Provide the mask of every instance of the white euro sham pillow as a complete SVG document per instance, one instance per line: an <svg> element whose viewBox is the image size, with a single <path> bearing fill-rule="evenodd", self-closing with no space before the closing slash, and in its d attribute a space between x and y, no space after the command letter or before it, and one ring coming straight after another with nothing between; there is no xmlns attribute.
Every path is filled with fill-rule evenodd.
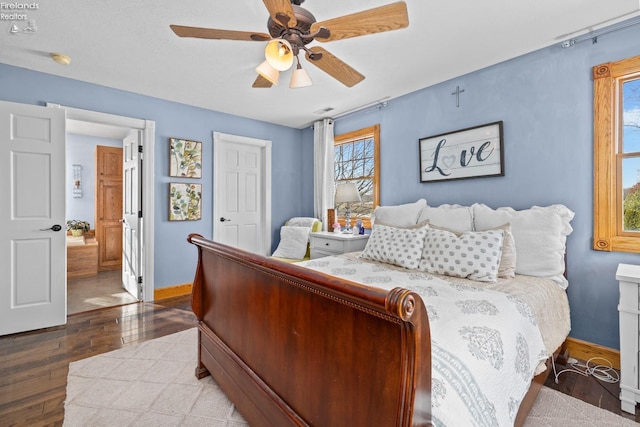
<svg viewBox="0 0 640 427"><path fill-rule="evenodd" d="M373 212L371 220L372 224L374 224L378 221L386 225L398 227L405 227L415 225L417 224L421 209L427 205L426 199L420 199L413 203L389 206L378 206Z"/></svg>
<svg viewBox="0 0 640 427"><path fill-rule="evenodd" d="M483 204L473 204L473 208L475 229L486 229L506 223L510 224L515 243L517 256L515 273L519 274L550 278L559 284L564 289L569 284L564 276L565 264L566 238L573 231L570 222L576 214L564 205L558 204L545 207L534 206L529 209L521 210L515 210L509 207L502 207L495 210Z"/></svg>
<svg viewBox="0 0 640 427"><path fill-rule="evenodd" d="M430 224L439 227L443 227L452 230L462 232L473 230L473 212L470 206L463 206L456 204L444 204L436 207L428 206L423 207L418 218L418 223L428 220Z"/></svg>

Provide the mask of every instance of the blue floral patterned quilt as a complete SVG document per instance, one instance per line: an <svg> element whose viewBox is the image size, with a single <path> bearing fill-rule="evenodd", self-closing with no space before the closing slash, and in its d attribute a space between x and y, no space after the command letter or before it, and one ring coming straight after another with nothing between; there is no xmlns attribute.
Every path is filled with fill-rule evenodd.
<svg viewBox="0 0 640 427"><path fill-rule="evenodd" d="M434 426L513 426L519 406L530 385L537 366L550 355L543 340L536 315L525 300L519 296L491 289L476 282L464 280L451 281L417 270L408 270L384 264L361 260L351 254L310 260L300 264L305 267L360 283L389 290L399 286L418 293L427 307L432 341L432 409Z"/></svg>

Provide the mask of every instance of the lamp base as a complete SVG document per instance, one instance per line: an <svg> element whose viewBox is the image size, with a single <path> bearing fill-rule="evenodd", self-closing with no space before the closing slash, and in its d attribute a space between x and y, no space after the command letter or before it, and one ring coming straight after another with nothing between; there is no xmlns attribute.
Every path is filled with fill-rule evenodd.
<svg viewBox="0 0 640 427"><path fill-rule="evenodd" d="M349 233L351 232L351 227L352 229L351 222L351 214L350 207L348 204L345 213L345 231Z"/></svg>

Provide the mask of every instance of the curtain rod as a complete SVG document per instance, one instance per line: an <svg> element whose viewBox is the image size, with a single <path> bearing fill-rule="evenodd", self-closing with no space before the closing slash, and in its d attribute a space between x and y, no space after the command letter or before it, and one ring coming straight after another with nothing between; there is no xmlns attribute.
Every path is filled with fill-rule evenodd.
<svg viewBox="0 0 640 427"><path fill-rule="evenodd" d="M612 24L611 26L605 27L601 30L593 30L586 34L574 37L564 41L559 45L563 48L568 48L576 44L587 40L591 40L593 44L596 44L598 37L604 35L627 28L636 25L640 24L640 16L637 16L628 20L620 22L616 24Z"/></svg>
<svg viewBox="0 0 640 427"><path fill-rule="evenodd" d="M342 113L332 118L336 120L352 114L361 112L375 107L379 110L387 106L389 97L387 97L380 100L361 106L355 108Z"/></svg>

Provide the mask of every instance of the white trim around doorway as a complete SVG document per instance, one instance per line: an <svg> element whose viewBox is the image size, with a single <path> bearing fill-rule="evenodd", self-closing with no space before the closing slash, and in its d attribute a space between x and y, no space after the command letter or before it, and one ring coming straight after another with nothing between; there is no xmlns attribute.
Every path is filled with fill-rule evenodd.
<svg viewBox="0 0 640 427"><path fill-rule="evenodd" d="M142 251L141 274L143 278L143 285L142 301L149 302L154 300L154 203L155 199L154 186L155 130L155 121L139 119L64 106L53 103L46 103L46 107L65 109L67 123L71 122L75 125L94 124L106 132L123 130L124 136L131 129L142 131L143 157L143 186Z"/></svg>

